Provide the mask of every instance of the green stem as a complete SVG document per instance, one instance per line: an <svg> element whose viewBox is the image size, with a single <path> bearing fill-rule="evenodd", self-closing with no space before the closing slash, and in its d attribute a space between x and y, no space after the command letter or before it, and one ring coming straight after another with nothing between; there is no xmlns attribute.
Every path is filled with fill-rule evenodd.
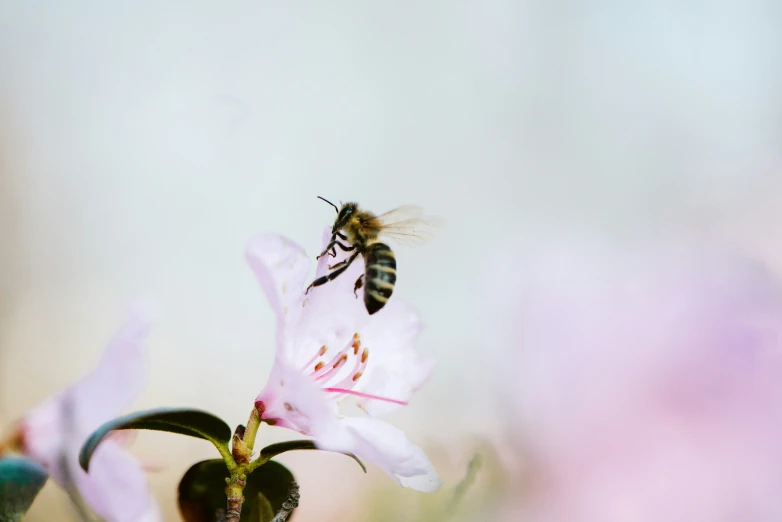
<svg viewBox="0 0 782 522"><path fill-rule="evenodd" d="M246 485L247 475L256 467L251 467L253 463L249 462L261 420L257 410L253 408L241 439L238 438L239 430L234 434L232 452L227 445L220 446L216 445L218 450L223 458L230 473L230 478L226 480L226 490L227 504L226 521L235 522L239 521L244 500L243 491Z"/></svg>
<svg viewBox="0 0 782 522"><path fill-rule="evenodd" d="M236 462L231 454L227 445L225 444L219 444L213 441L214 444L226 464L228 471L232 473L237 470L238 466Z"/></svg>
<svg viewBox="0 0 782 522"><path fill-rule="evenodd" d="M226 521L231 522L238 522L240 519L242 506L244 499L243 494L243 490L246 485L246 476L244 473L234 472L228 480L225 491L227 498L227 504Z"/></svg>
<svg viewBox="0 0 782 522"><path fill-rule="evenodd" d="M266 456L261 454L257 459L251 462L246 465L246 473L252 473L256 469L269 461L274 455Z"/></svg>

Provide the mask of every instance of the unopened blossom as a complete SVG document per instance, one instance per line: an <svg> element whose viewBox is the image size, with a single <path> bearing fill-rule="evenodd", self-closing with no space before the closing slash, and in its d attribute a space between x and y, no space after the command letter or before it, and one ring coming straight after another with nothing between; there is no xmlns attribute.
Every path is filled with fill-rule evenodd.
<svg viewBox="0 0 782 522"><path fill-rule="evenodd" d="M84 472L77 461L80 448L94 430L107 421L118 416L141 391L145 370L142 343L148 332L148 322L134 315L110 341L98 365L90 374L34 409L21 421L21 435L22 451L45 468L56 482L67 490L73 491L103 520L110 522L155 522L163 519L149 488L146 476L139 463L125 450L120 437L110 437L99 446L91 459L89 473Z"/></svg>
<svg viewBox="0 0 782 522"><path fill-rule="evenodd" d="M256 407L263 420L313 437L320 448L353 453L377 465L401 485L423 491L434 491L440 488L441 480L423 451L411 443L402 431L375 417L406 404L413 394L428 378L434 367L433 361L419 356L413 348L413 342L422 327L417 314L395 296L380 312L370 316L366 311L359 291L357 299L354 294L354 283L364 269L360 258L338 278L304 293L310 278L325 275L329 266L346 259L340 249L336 258L327 255L320 259L315 276L309 275L310 261L301 247L282 237L274 235L262 235L251 240L245 254L277 317L277 337L275 361L266 385L256 399ZM339 404L347 397L353 397L368 415L348 417L340 414ZM328 230L324 235L324 246L331 235Z"/></svg>
<svg viewBox="0 0 782 522"><path fill-rule="evenodd" d="M526 479L514 494L514 503L508 507L507 520L525 519L534 522L709 522L722 521L763 522L782 519L782 296L778 280L759 265L721 251L657 244L635 249L583 242L515 251L506 265L497 267L496 290L491 303L496 314L490 350L502 350L503 365L496 370L505 392L504 415L513 432L512 442L525 461Z"/></svg>

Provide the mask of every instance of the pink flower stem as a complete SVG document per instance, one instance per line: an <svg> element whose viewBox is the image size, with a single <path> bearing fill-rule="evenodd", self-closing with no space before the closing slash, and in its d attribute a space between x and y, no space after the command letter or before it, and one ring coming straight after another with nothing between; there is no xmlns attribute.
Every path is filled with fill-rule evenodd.
<svg viewBox="0 0 782 522"><path fill-rule="evenodd" d="M252 452L259 427L261 423L260 417L258 413L257 409L253 408L247 423L245 434L243 439L250 453Z"/></svg>

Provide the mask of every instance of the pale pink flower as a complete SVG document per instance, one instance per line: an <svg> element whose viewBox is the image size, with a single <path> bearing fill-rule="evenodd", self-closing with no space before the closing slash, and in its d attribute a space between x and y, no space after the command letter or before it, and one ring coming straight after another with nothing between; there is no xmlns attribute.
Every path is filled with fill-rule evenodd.
<svg viewBox="0 0 782 522"><path fill-rule="evenodd" d="M313 437L320 448L336 451L351 452L374 463L402 485L423 491L436 491L442 483L423 451L409 441L402 431L374 417L404 405L431 374L435 363L417 355L412 345L421 327L417 314L395 296L381 311L371 316L366 311L360 294L354 296L354 283L364 269L361 257L340 277L305 294L311 262L301 247L280 236L261 235L250 241L246 253L248 262L265 292L277 318L277 344L275 361L266 386L256 399L256 406L265 420ZM370 416L348 417L340 415L339 404L346 397L353 397ZM328 265L344 260L345 256L339 249L337 257L324 256L318 264L315 278L325 274ZM324 241L330 237L330 228L324 235Z"/></svg>
<svg viewBox="0 0 782 522"><path fill-rule="evenodd" d="M782 294L776 280L760 267L717 251L698 251L661 245L633 250L590 244L573 245L516 252L505 266L496 268L498 292L492 301L503 324L497 324L491 346L504 347L503 364L497 371L505 378L505 417L511 419L516 447L525 459L529 487L514 496L521 511L508 516L536 522L708 522L723 521L762 522L782 519Z"/></svg>
<svg viewBox="0 0 782 522"><path fill-rule="evenodd" d="M109 343L96 369L84 378L32 410L21 422L23 450L31 458L43 466L57 483L66 488L72 488L97 515L108 522L153 522L163 520L149 487L146 476L138 462L123 449L121 437L110 437L97 448L90 463L89 473L84 472L77 461L80 448L92 432L102 424L118 416L141 391L145 371L142 343L148 331L148 323L135 315L120 330Z"/></svg>

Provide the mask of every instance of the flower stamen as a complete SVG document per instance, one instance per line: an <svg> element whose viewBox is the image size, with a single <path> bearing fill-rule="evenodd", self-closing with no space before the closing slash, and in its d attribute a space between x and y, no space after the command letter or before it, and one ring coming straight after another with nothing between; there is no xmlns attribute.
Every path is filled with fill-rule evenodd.
<svg viewBox="0 0 782 522"><path fill-rule="evenodd" d="M322 356L326 353L328 348L327 345L323 345L319 350L307 363L303 365L303 368L307 368L317 360L317 358ZM317 367L316 370L314 371L317 371Z"/></svg>
<svg viewBox="0 0 782 522"><path fill-rule="evenodd" d="M325 344L318 350L314 356L302 369L313 368L310 375L313 380L321 385L326 392L351 395L367 399L384 401L406 406L406 402L356 391L353 389L366 370L369 354L369 349L361 346L361 341L359 333L354 333L348 344L327 362L319 361L312 367L311 365L327 352L328 348ZM342 370L352 355L356 357L352 369L345 374ZM330 382L336 374L345 375L337 382Z"/></svg>
<svg viewBox="0 0 782 522"><path fill-rule="evenodd" d="M363 362L358 357L353 368L348 374L348 375L339 382L332 387L337 388L342 388L348 385L352 382L354 382L358 379L353 376L357 374L360 376L367 365Z"/></svg>
<svg viewBox="0 0 782 522"><path fill-rule="evenodd" d="M335 369L339 367L346 362L348 358L348 354L343 353L340 357L338 361L331 367Z"/></svg>
<svg viewBox="0 0 782 522"><path fill-rule="evenodd" d="M330 366L333 368L339 368L340 362L343 358L346 360L348 356L347 351L347 347L336 354L331 360L324 364L324 366ZM316 357L312 359L312 361L303 367L306 368L320 355L316 355ZM322 379L323 375L317 376L313 375L318 379ZM323 366L321 366L316 372L320 370ZM330 369L329 371L325 373L330 373Z"/></svg>

